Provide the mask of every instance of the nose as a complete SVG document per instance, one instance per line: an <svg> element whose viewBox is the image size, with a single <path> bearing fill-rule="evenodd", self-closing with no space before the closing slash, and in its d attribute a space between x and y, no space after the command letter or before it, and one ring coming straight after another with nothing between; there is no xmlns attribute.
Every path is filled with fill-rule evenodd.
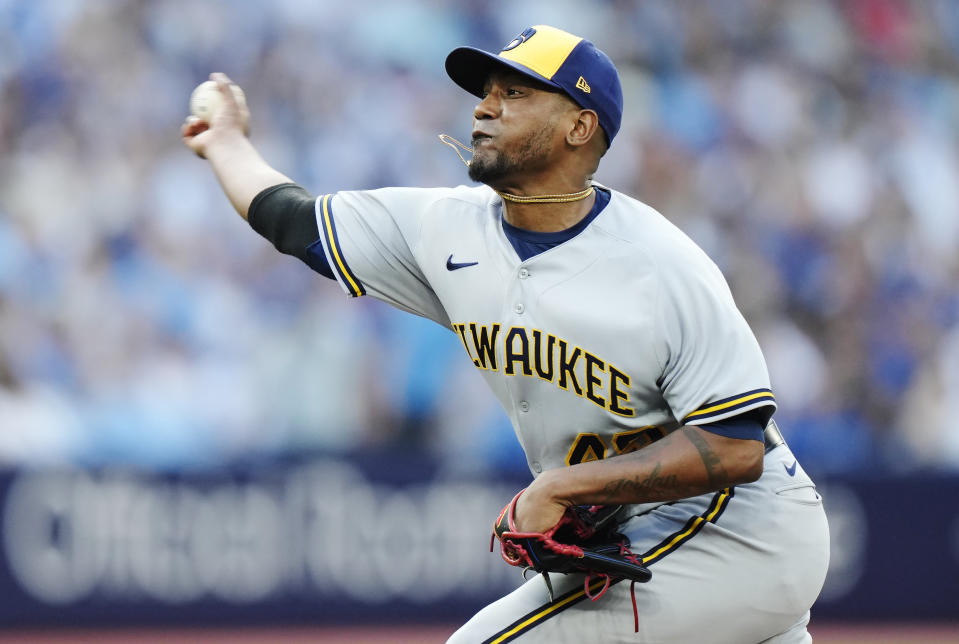
<svg viewBox="0 0 959 644"><path fill-rule="evenodd" d="M498 103L493 97L493 93L491 92L478 103L474 109L474 120L485 120L497 118L499 114L499 107Z"/></svg>

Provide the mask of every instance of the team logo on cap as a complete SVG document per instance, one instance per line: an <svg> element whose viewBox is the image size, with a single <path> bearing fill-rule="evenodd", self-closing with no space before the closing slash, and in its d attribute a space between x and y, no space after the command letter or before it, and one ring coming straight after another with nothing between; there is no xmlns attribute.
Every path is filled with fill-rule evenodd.
<svg viewBox="0 0 959 644"><path fill-rule="evenodd" d="M580 76L576 83L576 88L581 90L586 93L590 93L591 89L589 85L586 81L583 76Z"/></svg>
<svg viewBox="0 0 959 644"><path fill-rule="evenodd" d="M508 51L513 49L524 43L537 32L534 27L530 27L525 30L515 38L506 46L501 51Z"/></svg>

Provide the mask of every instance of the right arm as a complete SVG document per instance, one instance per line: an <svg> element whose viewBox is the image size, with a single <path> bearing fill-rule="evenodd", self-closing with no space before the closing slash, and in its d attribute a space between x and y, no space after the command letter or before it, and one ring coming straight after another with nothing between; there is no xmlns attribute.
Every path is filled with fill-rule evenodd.
<svg viewBox="0 0 959 644"><path fill-rule="evenodd" d="M246 220L250 205L256 195L265 189L278 184L292 183L291 179L271 167L258 153L246 135L246 115L242 113L229 86L231 81L225 74L215 73L209 78L216 82L224 100L222 108L216 113L209 124L194 116L188 117L181 128L181 135L185 145L191 149L199 156L208 160L226 195L235 209Z"/></svg>
<svg viewBox="0 0 959 644"><path fill-rule="evenodd" d="M314 198L306 191L266 163L247 137L248 114L236 101L230 87L230 79L223 74L217 73L211 75L223 97L223 105L209 124L194 116L188 117L180 129L184 144L199 156L208 160L226 195L237 212L262 236L271 241L280 252L299 258L314 270L333 280L333 274L322 253L310 253L310 247L320 238L314 211Z"/></svg>
<svg viewBox="0 0 959 644"><path fill-rule="evenodd" d="M257 233L269 240L280 252L297 257L322 276L339 281L345 292L352 296L370 294L399 308L429 318L448 328L450 323L445 309L420 268L412 249L419 239L423 213L439 198L433 190L402 188L336 193L336 201L331 203L332 196L317 199L265 162L246 136L246 117L230 90L230 78L216 72L209 77L217 84L224 102L208 124L193 116L187 118L180 131L184 144L199 156L208 160L226 195L235 209ZM326 222L321 233L319 202Z"/></svg>

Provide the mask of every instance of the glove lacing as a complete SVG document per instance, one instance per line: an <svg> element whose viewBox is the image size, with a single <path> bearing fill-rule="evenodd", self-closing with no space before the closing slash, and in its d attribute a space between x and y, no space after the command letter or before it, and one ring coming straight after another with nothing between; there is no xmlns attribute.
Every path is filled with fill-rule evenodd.
<svg viewBox="0 0 959 644"><path fill-rule="evenodd" d="M602 597L609 588L612 580L610 575L604 573L598 574L590 572L586 574L584 585L584 593L591 601L595 601ZM630 562L639 565L644 564L629 548L625 542L621 542L619 545L621 555ZM635 580L631 580L630 586L630 590L634 619L634 631L638 633L638 610L635 595ZM597 594L593 595L590 590L591 582L594 576L604 578L605 582L603 586Z"/></svg>

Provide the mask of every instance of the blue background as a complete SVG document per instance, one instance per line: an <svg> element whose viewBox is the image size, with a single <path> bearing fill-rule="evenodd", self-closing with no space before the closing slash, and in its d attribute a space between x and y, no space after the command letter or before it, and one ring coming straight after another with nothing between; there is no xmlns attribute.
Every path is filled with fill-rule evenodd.
<svg viewBox="0 0 959 644"><path fill-rule="evenodd" d="M468 140L474 98L453 85L442 70L446 52L464 43L496 51L531 24L549 23L589 38L610 55L624 80L624 124L595 179L657 207L717 261L766 356L779 407L776 418L794 452L823 489L833 531L833 564L816 614L835 619L956 618L959 547L959 140L959 8L950 0L635 2L542 0L448 3L432 0L319 2L0 0L0 458L3 511L0 624L55 624L233 620L364 621L369 600L346 588L322 548L354 542L321 532L322 539L288 517L286 486L302 474L367 482L393 471L404 480L359 485L375 533L364 536L383 567L414 541L376 518L406 509L429 519L425 482L471 481L456 493L476 515L433 547L447 558L405 570L409 576L448 568L452 551L471 583L426 585L436 594L418 604L405 600L410 586L374 601L384 621L424 620L424 601L455 622L517 583L497 558L461 554L485 551L489 517L530 477L512 429L451 332L368 299L348 301L338 287L272 249L233 213L207 166L178 141L190 91L212 71L224 71L244 88L252 114L252 140L268 161L316 194L389 185L437 186L469 183L459 159L435 138L440 131ZM308 485L311 513L323 512L334 494ZM235 480L266 481L250 497ZM383 587L376 570L357 581Z"/></svg>

